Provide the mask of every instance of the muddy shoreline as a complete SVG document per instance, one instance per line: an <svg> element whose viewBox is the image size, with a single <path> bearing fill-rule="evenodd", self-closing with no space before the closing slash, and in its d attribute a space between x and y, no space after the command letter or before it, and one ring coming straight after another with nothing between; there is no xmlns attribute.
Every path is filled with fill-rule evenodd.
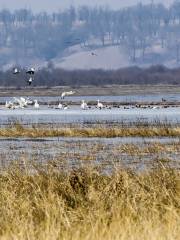
<svg viewBox="0 0 180 240"><path fill-rule="evenodd" d="M20 88L0 88L0 97L21 96L60 96L63 91L66 91L73 90L76 92L75 96L102 96L115 95L113 96L144 94L142 95L151 94L179 94L180 92L180 85L107 85L103 86L58 86L50 88L42 87L35 87L37 86L32 87Z"/></svg>

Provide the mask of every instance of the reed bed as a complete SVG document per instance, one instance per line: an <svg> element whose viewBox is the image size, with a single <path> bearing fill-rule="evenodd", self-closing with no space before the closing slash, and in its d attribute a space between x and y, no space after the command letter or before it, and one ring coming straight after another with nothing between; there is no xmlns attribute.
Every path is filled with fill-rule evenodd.
<svg viewBox="0 0 180 240"><path fill-rule="evenodd" d="M75 169L69 172L63 172L59 170L57 165L52 163L45 167L34 165L25 165L21 167L14 165L10 167L7 171L0 175L0 239L6 240L13 239L23 240L28 239L40 239L89 240L109 240L128 239L137 240L142 239L151 240L158 239L162 240L173 239L179 239L180 233L180 176L179 171L164 165L160 160L150 171L138 173L125 168L114 169L110 174L103 173L101 169L93 168L89 167L85 168Z"/></svg>
<svg viewBox="0 0 180 240"><path fill-rule="evenodd" d="M180 137L180 126L163 125L151 126L152 125L146 126L114 126L108 127L104 126L92 127L57 127L59 128L49 127L44 128L42 127L25 127L20 124L15 124L4 128L0 128L0 137L29 137L33 138L44 137L97 137L101 138L102 137L106 138L123 137Z"/></svg>

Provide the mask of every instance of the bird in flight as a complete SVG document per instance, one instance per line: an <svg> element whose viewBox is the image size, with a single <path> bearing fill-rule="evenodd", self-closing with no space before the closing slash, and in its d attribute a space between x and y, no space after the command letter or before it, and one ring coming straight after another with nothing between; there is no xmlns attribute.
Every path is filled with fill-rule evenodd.
<svg viewBox="0 0 180 240"><path fill-rule="evenodd" d="M26 73L32 75L36 74L35 73L35 69L33 68L31 68L27 70Z"/></svg>
<svg viewBox="0 0 180 240"><path fill-rule="evenodd" d="M70 91L68 92L63 92L61 95L62 100L63 99L67 96L69 96L75 94L75 91Z"/></svg>
<svg viewBox="0 0 180 240"><path fill-rule="evenodd" d="M30 87L31 83L32 85L33 79L31 76L27 81Z"/></svg>
<svg viewBox="0 0 180 240"><path fill-rule="evenodd" d="M26 71L27 72L25 73L30 75L30 77L27 81L28 85L30 86L32 83L34 79L33 76L35 73L35 69L32 67L30 68ZM17 75L18 74L21 72L18 68L14 68L13 70L13 74Z"/></svg>
<svg viewBox="0 0 180 240"><path fill-rule="evenodd" d="M19 74L20 72L20 70L18 68L14 68L13 70L13 74Z"/></svg>
<svg viewBox="0 0 180 240"><path fill-rule="evenodd" d="M32 77L35 73L35 69L32 67L26 71L27 72L25 73L30 75L30 77L27 81L28 85L30 86L34 80L34 78Z"/></svg>

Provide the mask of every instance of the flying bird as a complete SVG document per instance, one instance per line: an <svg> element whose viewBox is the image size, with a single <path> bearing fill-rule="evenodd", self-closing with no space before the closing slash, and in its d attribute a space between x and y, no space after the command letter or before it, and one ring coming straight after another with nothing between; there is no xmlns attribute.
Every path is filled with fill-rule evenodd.
<svg viewBox="0 0 180 240"><path fill-rule="evenodd" d="M68 92L64 92L61 94L61 98L64 99L66 95L67 96L75 94L75 91L70 91Z"/></svg>
<svg viewBox="0 0 180 240"><path fill-rule="evenodd" d="M27 74L34 75L35 73L35 69L33 68L31 68L27 70L26 73Z"/></svg>
<svg viewBox="0 0 180 240"><path fill-rule="evenodd" d="M20 72L21 71L17 68L14 68L13 73L14 74L19 74Z"/></svg>
<svg viewBox="0 0 180 240"><path fill-rule="evenodd" d="M35 74L35 69L33 67L29 69L26 71L26 74L29 74L31 76ZM28 85L30 86L32 83L34 79L32 78L34 77L30 77L27 81Z"/></svg>
<svg viewBox="0 0 180 240"><path fill-rule="evenodd" d="M29 86L32 84L33 80L33 78L31 76L27 81Z"/></svg>

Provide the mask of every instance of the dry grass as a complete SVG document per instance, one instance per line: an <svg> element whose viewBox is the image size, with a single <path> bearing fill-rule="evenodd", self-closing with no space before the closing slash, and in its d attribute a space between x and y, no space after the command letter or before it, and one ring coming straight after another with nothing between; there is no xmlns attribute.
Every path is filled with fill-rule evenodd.
<svg viewBox="0 0 180 240"><path fill-rule="evenodd" d="M159 142L155 142L150 144L150 143L143 146L144 145L131 144L133 143L128 144L124 144L117 147L116 148L119 152L120 153L126 153L134 156L136 155L138 156L150 154L156 154L161 153L168 154L168 153L172 154L172 153L176 154L180 153L180 143L163 144Z"/></svg>
<svg viewBox="0 0 180 240"><path fill-rule="evenodd" d="M6 128L0 128L0 137L30 137L34 138L43 137L61 137L59 136L66 137L103 137L107 138L120 137L137 137L135 136L144 137L156 137L161 136L168 137L180 137L180 126L159 125L155 126L148 125L150 126L120 126L108 127L104 126L96 127L71 127L57 128L49 127L45 128L41 127L25 127L20 124L16 123Z"/></svg>
<svg viewBox="0 0 180 240"><path fill-rule="evenodd" d="M154 169L149 172L139 174L127 169L120 169L116 170L110 175L104 175L100 170L89 168L75 170L65 174L59 171L56 165L51 164L45 169L33 166L33 173L29 174L27 167L21 169L14 166L8 171L0 176L0 239L6 240L13 239L23 240L28 239L52 239L95 240L130 239L135 240L143 239L150 240L180 239L180 185L179 172L164 166L160 161Z"/></svg>

